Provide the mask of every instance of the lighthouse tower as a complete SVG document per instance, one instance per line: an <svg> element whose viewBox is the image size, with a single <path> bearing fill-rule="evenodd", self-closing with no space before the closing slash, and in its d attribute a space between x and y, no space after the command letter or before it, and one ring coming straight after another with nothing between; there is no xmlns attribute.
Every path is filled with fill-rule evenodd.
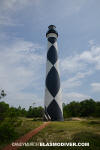
<svg viewBox="0 0 100 150"><path fill-rule="evenodd" d="M50 25L48 28L48 30L46 34L47 39L48 43L47 54L46 73L45 90L45 114L44 116L45 120L58 121L63 121L62 103L61 96L60 79L59 69L58 60L58 51L57 44L58 32L56 31L56 27L54 25Z"/></svg>

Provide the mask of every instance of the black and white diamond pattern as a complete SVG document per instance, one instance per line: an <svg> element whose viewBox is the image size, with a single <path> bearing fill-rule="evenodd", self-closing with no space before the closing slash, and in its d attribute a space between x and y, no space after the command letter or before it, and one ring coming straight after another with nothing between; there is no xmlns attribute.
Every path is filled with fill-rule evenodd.
<svg viewBox="0 0 100 150"><path fill-rule="evenodd" d="M49 49L47 55L47 59L54 65L56 62L58 58L57 51L55 47L55 46L52 45Z"/></svg>
<svg viewBox="0 0 100 150"><path fill-rule="evenodd" d="M57 121L61 121L63 120L62 109L61 93L60 84L59 68L58 65L58 53L57 42L57 38L54 36L50 36L52 37L48 37L48 49L47 56L46 73L46 81L45 98L45 116L46 120L49 119L47 120Z"/></svg>

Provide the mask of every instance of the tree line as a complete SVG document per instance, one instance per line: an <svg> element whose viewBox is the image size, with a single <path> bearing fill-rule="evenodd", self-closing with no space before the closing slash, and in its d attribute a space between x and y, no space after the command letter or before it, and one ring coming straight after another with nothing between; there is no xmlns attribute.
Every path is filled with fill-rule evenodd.
<svg viewBox="0 0 100 150"><path fill-rule="evenodd" d="M68 104L63 103L63 112L64 118L71 117L91 117L89 116L96 117L100 117L100 101L95 101L92 99L87 99L80 102L74 101L73 101ZM12 117L13 119L14 115L16 117L20 116L19 117L37 118L42 118L44 114L44 108L41 106L36 107L32 106L29 106L29 108L27 111L24 107L23 109L20 105L18 108L14 107L10 107L9 104L8 104L3 101L1 101L0 104L0 119L1 121L8 117ZM1 90L0 93L0 99L1 99L6 96L6 94L4 90Z"/></svg>
<svg viewBox="0 0 100 150"><path fill-rule="evenodd" d="M18 108L14 107L10 107L9 104L8 104L3 101L1 102L0 103L0 119L2 122L5 118L9 117L13 117L11 118L16 117L21 117L36 118L34 117L39 118L41 118L43 115L43 108L41 106L35 107L30 106L28 110L27 111L24 107L23 109L20 105Z"/></svg>
<svg viewBox="0 0 100 150"><path fill-rule="evenodd" d="M95 101L92 99L88 99L84 100L80 102L73 101L68 104L63 104L63 112L64 118L71 117L100 117L100 103L99 101Z"/></svg>
<svg viewBox="0 0 100 150"><path fill-rule="evenodd" d="M85 100L84 100L80 102L73 101L68 104L63 103L63 112L64 118L71 117L91 117L89 116L96 117L100 117L100 103L98 100L97 102L92 99L87 99ZM41 106L36 107L32 106L31 105L27 111L26 109L19 106L18 108L14 107L10 107L9 104L6 103L2 101L1 103L0 101L0 120L5 120L3 119L7 117L11 117L13 118L14 116L33 118L42 118L44 113L44 108Z"/></svg>

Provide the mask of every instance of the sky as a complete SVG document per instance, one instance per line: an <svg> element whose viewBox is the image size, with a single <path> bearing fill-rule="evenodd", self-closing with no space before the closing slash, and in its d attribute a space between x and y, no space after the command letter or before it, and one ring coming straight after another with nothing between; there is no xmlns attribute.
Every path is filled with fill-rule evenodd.
<svg viewBox="0 0 100 150"><path fill-rule="evenodd" d="M59 60L60 73L62 93L62 101L67 104L73 101L80 101L91 98L97 101L100 101L100 18L100 0L35 0L0 0L0 89L4 89L7 94L2 100L8 103L12 106L18 107L19 105L23 107L27 108L31 105L39 106L44 104L45 79L46 75L46 63L47 43L46 34L49 25L54 24L59 35L58 38Z"/></svg>

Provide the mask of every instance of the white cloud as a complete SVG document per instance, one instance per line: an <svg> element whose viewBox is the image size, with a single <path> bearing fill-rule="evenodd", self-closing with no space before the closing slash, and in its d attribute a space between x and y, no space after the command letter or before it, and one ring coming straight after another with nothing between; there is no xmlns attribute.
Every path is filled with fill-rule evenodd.
<svg viewBox="0 0 100 150"><path fill-rule="evenodd" d="M63 101L66 103L68 103L72 101L80 101L91 98L90 96L80 93L74 92L70 92L72 93L67 93L63 94Z"/></svg>
<svg viewBox="0 0 100 150"><path fill-rule="evenodd" d="M67 90L75 91L77 86L78 87L81 86L84 82L83 78L88 80L88 77L94 73L98 70L100 70L100 46L95 45L92 43L91 42L91 46L89 50L84 51L81 53L73 56L67 57L62 60L61 59L60 65L61 71L63 76L63 73L66 78L65 77L63 81L62 82L63 95L63 99L69 102L69 101L76 100L82 100L88 98L90 98L90 96L79 93L73 92L69 93L65 93L68 91ZM93 83L91 84L93 92L100 92L100 83ZM67 73L67 77L66 75Z"/></svg>
<svg viewBox="0 0 100 150"><path fill-rule="evenodd" d="M81 85L81 81L77 80L78 79L74 80L74 76L73 78L70 78L67 80L62 81L62 88L66 90L67 89L76 87Z"/></svg>
<svg viewBox="0 0 100 150"><path fill-rule="evenodd" d="M69 78L67 79L69 80L66 80L62 81L62 87L63 89L67 89L71 88L71 89L76 87L81 86L83 80L80 79L83 79L88 76L92 74L94 72L90 70L86 71L88 72L80 72L76 73L73 77Z"/></svg>
<svg viewBox="0 0 100 150"><path fill-rule="evenodd" d="M80 11L80 10L84 5L86 2L86 0L75 0L77 1L69 0L63 0L60 2L59 0L59 2L55 0L52 4L51 2L44 0L45 1L37 0L1 0L0 3L0 24L2 25L11 26L20 25L20 13L22 18L26 17L25 16L25 14L30 14L31 18L32 22L34 21L32 18L36 18L35 17L37 13L39 20L44 21L45 19L49 21L51 18L51 16L53 21L58 18L60 18L62 21L62 18L65 19L65 17L69 16ZM58 6L58 10L57 8L55 12L55 8L56 4ZM52 8L52 15L50 11L47 10L51 10ZM19 17L16 18L16 13ZM48 15L46 15L46 12L48 11ZM60 12L59 14L59 10L60 8ZM34 11L35 9L35 13ZM62 8L64 9L61 9ZM56 15L53 15L54 14ZM26 16L27 18L27 15Z"/></svg>
<svg viewBox="0 0 100 150"><path fill-rule="evenodd" d="M79 63L80 60L79 55L77 55L73 56L67 57L62 60L61 61L60 63L62 71L64 72L65 71L73 73L73 72L77 72L79 70L83 70L85 68L85 64L81 63L83 62Z"/></svg>
<svg viewBox="0 0 100 150"><path fill-rule="evenodd" d="M91 45L90 49L86 51L83 51L82 53L72 56L67 57L60 61L60 66L62 75L66 76L65 77L63 81L62 82L62 87L64 90L65 93L68 89L75 90L75 88L80 86L84 83L84 79L88 79L89 76L96 72L96 70L100 70L100 46L97 46ZM67 73L67 77L66 75Z"/></svg>
<svg viewBox="0 0 100 150"><path fill-rule="evenodd" d="M94 40L90 40L89 42L88 40L89 45L91 46L95 44L95 41Z"/></svg>
<svg viewBox="0 0 100 150"><path fill-rule="evenodd" d="M40 4L40 0L32 0L34 1L28 0L1 0L0 3L0 25L7 26L24 25L20 23L19 24L19 19L15 17L17 13L18 14L20 14L17 16L20 16L21 13L23 12L20 12L25 10L29 12L30 9L28 9L32 6L38 6Z"/></svg>
<svg viewBox="0 0 100 150"><path fill-rule="evenodd" d="M32 101L36 100L36 103L40 104L42 104L38 102L38 98L40 101L41 93L39 96L34 90L38 92L41 85L41 79L40 81L42 71L42 67L45 61L43 53L41 53L42 48L44 48L41 45L32 43L33 42L25 41L22 39L17 39L15 40L8 43L10 44L5 45L1 44L0 49L0 87L6 91L7 92L7 96L6 99L8 99L9 103L12 104L18 104L18 103L23 105L29 101L29 104L33 102ZM27 88L33 89L32 92L26 90L25 92L22 90L29 89Z"/></svg>
<svg viewBox="0 0 100 150"><path fill-rule="evenodd" d="M25 8L32 5L36 5L40 3L40 0L31 0L33 1L29 0L1 0L0 3L1 3L0 7L2 11L4 10L8 11L8 10L12 11L10 10L16 11L18 8L18 10L24 8Z"/></svg>
<svg viewBox="0 0 100 150"><path fill-rule="evenodd" d="M43 107L43 102L44 102L40 97L33 92L34 93L23 92L17 91L19 92L15 91L10 92L6 91L8 92L6 97L1 100L3 100L7 103L11 105L9 106L13 106L18 107L19 105L27 109L30 108L28 107L33 105L33 103L35 103L35 106L41 106L42 105Z"/></svg>
<svg viewBox="0 0 100 150"><path fill-rule="evenodd" d="M91 84L91 86L93 91L96 92L100 92L100 83L95 83L97 82Z"/></svg>
<svg viewBox="0 0 100 150"><path fill-rule="evenodd" d="M79 54L73 56L67 57L62 60L61 61L60 63L62 71L74 73L78 71L83 71L88 69L89 66L89 69L91 64L93 68L97 70L100 70L100 46L96 46L92 45L90 49Z"/></svg>

